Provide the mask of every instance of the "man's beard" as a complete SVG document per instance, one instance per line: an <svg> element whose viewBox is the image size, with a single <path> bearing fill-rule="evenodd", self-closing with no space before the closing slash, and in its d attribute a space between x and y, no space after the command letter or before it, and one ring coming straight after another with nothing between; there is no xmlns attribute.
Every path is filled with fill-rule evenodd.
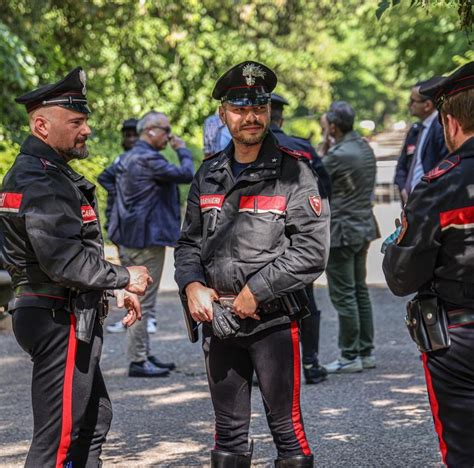
<svg viewBox="0 0 474 468"><path fill-rule="evenodd" d="M76 147L61 149L59 149L59 153L63 156L68 160L76 159L81 160L88 158L89 154L88 146L85 143L84 146L80 148L74 148Z"/></svg>
<svg viewBox="0 0 474 468"><path fill-rule="evenodd" d="M241 134L239 132L234 135L232 135L233 139L242 144L246 146L252 146L260 144L264 139L267 134L269 126L267 125L266 127L262 126L264 128L261 134L257 135L249 136L245 136Z"/></svg>

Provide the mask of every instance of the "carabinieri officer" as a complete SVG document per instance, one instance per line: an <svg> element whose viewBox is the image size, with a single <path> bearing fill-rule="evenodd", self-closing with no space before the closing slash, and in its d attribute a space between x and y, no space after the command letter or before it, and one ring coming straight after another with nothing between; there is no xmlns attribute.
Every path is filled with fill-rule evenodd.
<svg viewBox="0 0 474 468"><path fill-rule="evenodd" d="M261 63L246 61L231 68L217 81L212 96L222 102L218 113L232 135L232 141L227 148L204 161L191 186L185 221L175 254L176 266L175 276L185 305L194 320L203 323L203 346L209 384L216 420L215 446L211 454L211 467L250 467L253 446L248 439L251 409L250 400L253 373L255 369L265 405L266 416L278 453L276 467L313 467L313 457L305 434L300 405L300 361L298 321L308 314L304 288L322 273L327 262L329 238L329 210L327 201L320 196L315 175L303 153L280 146L270 130L270 94L278 81L274 72Z"/></svg>
<svg viewBox="0 0 474 468"><path fill-rule="evenodd" d="M91 132L87 122L89 111L86 96L86 74L79 66L57 83L46 85L15 99L26 106L31 133L24 142L13 165L4 178L0 201L0 228L4 238L3 249L6 266L12 278L15 295L8 308L13 315L13 331L18 342L33 360L32 397L34 424L33 440L26 461L26 467L69 467L100 466L101 449L111 423L112 409L99 365L102 343L102 323L106 314L105 289L117 290L118 305L129 308L123 324L130 325L141 316L139 300L133 293L143 294L151 279L146 268L140 266L127 268L105 261L94 185L72 169L67 162L88 157L87 138Z"/></svg>

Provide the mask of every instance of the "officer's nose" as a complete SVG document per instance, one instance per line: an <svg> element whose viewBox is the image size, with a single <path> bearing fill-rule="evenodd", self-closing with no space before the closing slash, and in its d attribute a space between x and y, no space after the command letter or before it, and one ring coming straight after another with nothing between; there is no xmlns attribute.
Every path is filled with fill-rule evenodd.
<svg viewBox="0 0 474 468"><path fill-rule="evenodd" d="M81 133L85 136L87 136L91 135L92 131L90 127L87 123L84 123L83 128Z"/></svg>

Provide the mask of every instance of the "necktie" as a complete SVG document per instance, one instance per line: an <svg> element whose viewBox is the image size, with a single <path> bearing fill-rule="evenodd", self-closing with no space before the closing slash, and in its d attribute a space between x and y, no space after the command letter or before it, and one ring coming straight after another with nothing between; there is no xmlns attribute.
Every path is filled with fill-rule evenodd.
<svg viewBox="0 0 474 468"><path fill-rule="evenodd" d="M420 122L419 126L417 139L415 147L415 151L413 155L409 171L406 182L405 188L408 194L413 190L414 186L412 186L415 179L415 181L419 180L419 172L421 166L421 171L423 171L423 167L420 160L417 171L417 164L421 155L420 141L424 131L426 127ZM414 178L418 176L418 179ZM423 175L423 172L420 174Z"/></svg>

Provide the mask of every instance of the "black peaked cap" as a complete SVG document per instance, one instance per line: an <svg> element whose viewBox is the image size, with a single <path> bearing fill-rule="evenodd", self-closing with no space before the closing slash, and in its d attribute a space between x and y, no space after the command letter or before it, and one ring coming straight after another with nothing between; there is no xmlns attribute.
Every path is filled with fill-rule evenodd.
<svg viewBox="0 0 474 468"><path fill-rule="evenodd" d="M25 105L27 112L30 112L40 107L49 106L59 106L81 113L87 114L91 112L87 104L86 93L86 75L82 67L77 67L56 83L44 85L34 90L20 96L15 99L17 103Z"/></svg>

